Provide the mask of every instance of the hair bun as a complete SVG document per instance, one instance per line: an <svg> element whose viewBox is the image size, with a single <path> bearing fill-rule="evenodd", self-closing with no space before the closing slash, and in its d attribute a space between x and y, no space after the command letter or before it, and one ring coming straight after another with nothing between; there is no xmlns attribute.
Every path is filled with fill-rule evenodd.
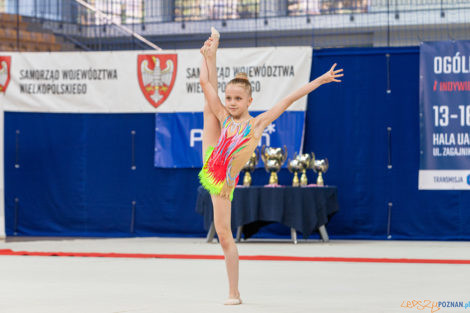
<svg viewBox="0 0 470 313"><path fill-rule="evenodd" d="M237 79L243 79L248 80L248 77L246 73L244 72L238 72L235 77Z"/></svg>

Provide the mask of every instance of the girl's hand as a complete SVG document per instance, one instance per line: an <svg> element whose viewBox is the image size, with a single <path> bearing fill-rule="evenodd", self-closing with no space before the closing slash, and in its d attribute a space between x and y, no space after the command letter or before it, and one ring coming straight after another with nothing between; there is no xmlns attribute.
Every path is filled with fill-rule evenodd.
<svg viewBox="0 0 470 313"><path fill-rule="evenodd" d="M343 70L344 69L334 70L337 64L335 63L328 72L327 72L321 76L320 75L320 80L322 84L324 84L332 82L340 82L342 81L336 78L338 78L343 76L345 74L341 73Z"/></svg>

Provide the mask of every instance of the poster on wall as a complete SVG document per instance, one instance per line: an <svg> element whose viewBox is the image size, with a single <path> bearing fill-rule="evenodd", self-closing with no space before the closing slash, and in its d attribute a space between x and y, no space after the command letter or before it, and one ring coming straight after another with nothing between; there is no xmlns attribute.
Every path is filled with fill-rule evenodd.
<svg viewBox="0 0 470 313"><path fill-rule="evenodd" d="M447 42L430 42L422 43L420 50L420 152L419 189L430 190L470 189L470 41L449 41Z"/></svg>
<svg viewBox="0 0 470 313"><path fill-rule="evenodd" d="M155 166L169 168L173 167L182 168L198 168L202 167L202 153L203 115L200 111L191 113L162 113L156 114ZM264 131L259 142L258 147L260 148L264 145L268 147L286 147L289 158L293 158L294 153L300 154L302 147L305 116L305 111L288 111L283 113L280 117L270 124ZM262 111L250 112L253 117L263 112ZM263 166L263 161L259 160L258 167ZM287 167L287 162L284 162L283 167Z"/></svg>
<svg viewBox="0 0 470 313"><path fill-rule="evenodd" d="M199 82L199 68L201 57L198 49L186 50L142 51L96 52L0 52L0 103L6 111L25 112L75 113L148 113L203 112L204 98ZM265 110L297 87L309 79L312 49L308 47L219 49L217 63L218 69L219 95L223 97L226 85L238 72L246 72L253 87L253 103L250 110ZM291 110L305 110L306 99L301 99L292 105Z"/></svg>

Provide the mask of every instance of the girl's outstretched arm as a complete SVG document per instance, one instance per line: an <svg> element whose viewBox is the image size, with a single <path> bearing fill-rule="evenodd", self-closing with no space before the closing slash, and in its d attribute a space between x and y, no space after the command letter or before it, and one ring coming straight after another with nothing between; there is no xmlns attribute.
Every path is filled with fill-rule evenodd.
<svg viewBox="0 0 470 313"><path fill-rule="evenodd" d="M206 99L212 111L220 122L223 122L229 114L219 98L216 90L210 82L208 68L205 56L204 55L204 47L200 49L203 56L200 71L200 84L203 90Z"/></svg>
<svg viewBox="0 0 470 313"><path fill-rule="evenodd" d="M335 63L328 72L319 77L298 89L280 101L269 110L261 114L257 117L258 123L257 128L262 131L270 124L280 116L289 106L302 97L305 96L316 89L320 86L327 83L334 82L342 82L338 78L344 75L341 73L344 69L334 70L337 64Z"/></svg>

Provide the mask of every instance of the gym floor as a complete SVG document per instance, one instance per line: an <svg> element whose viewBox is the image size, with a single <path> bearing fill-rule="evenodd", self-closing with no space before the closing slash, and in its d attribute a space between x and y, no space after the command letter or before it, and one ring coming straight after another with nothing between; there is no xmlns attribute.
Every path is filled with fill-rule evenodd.
<svg viewBox="0 0 470 313"><path fill-rule="evenodd" d="M351 241L333 240L327 243L301 239L296 246L288 241L249 240L238 244L240 257L240 292L244 303L240 306L223 306L228 287L221 247L216 243L206 243L204 238L129 238L121 239L8 237L4 242L0 241L0 313L53 313L78 312L83 313L214 312L264 312L268 313L321 312L359 312L364 313L395 312L470 312L470 308L447 308L448 301L470 303L470 242L382 241ZM425 300L430 300L431 304L427 306Z"/></svg>

